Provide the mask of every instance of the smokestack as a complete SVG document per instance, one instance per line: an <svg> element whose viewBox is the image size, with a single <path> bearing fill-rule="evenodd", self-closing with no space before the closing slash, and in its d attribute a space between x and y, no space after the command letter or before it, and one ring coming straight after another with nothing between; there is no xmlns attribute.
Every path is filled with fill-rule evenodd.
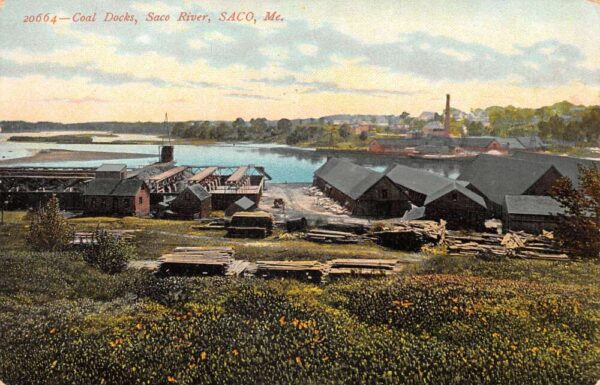
<svg viewBox="0 0 600 385"><path fill-rule="evenodd" d="M450 127L450 94L447 94L446 97L446 104L444 122L444 129L446 132L446 134L448 134Z"/></svg>

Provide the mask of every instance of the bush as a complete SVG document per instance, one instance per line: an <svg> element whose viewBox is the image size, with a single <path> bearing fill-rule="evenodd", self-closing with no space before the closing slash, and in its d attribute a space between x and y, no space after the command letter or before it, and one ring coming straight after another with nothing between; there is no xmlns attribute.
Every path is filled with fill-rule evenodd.
<svg viewBox="0 0 600 385"><path fill-rule="evenodd" d="M85 260L92 265L106 273L113 274L123 271L127 266L128 262L136 257L136 252L134 246L114 236L103 231L96 231L95 235L96 243L88 249L85 255Z"/></svg>
<svg viewBox="0 0 600 385"><path fill-rule="evenodd" d="M64 249L69 243L72 238L72 231L65 218L60 214L59 199L53 195L44 208L32 213L30 219L30 224L27 239L29 246L33 249L39 251L56 251Z"/></svg>

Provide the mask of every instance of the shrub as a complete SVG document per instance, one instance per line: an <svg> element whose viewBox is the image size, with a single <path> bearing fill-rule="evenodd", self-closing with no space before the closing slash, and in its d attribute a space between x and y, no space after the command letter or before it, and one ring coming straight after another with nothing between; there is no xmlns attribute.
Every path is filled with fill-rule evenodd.
<svg viewBox="0 0 600 385"><path fill-rule="evenodd" d="M85 258L86 261L106 273L113 274L121 272L127 267L128 261L135 258L136 254L134 246L114 236L103 231L96 231L95 238L97 242L86 251Z"/></svg>
<svg viewBox="0 0 600 385"><path fill-rule="evenodd" d="M60 212L59 201L56 196L52 196L45 207L31 214L30 224L27 239L29 246L33 249L39 251L57 251L65 248L68 244L72 237L72 230L65 219Z"/></svg>

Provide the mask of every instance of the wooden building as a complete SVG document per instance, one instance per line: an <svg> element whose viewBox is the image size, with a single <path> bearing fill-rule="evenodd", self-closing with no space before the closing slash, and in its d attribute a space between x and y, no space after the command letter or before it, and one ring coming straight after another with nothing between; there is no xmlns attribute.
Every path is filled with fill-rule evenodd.
<svg viewBox="0 0 600 385"><path fill-rule="evenodd" d="M558 172L564 176L570 179L573 184L576 188L579 187L579 166L592 167L596 167L600 169L600 161L596 160L565 156L544 154L532 152L518 151L512 155L513 158L522 160L531 161L555 167Z"/></svg>
<svg viewBox="0 0 600 385"><path fill-rule="evenodd" d="M459 182L449 184L432 194L428 195L424 203L425 211L424 218L437 221L444 220L447 222L446 226L450 229L470 229L482 231L485 229L485 221L490 215L484 198L470 190Z"/></svg>
<svg viewBox="0 0 600 385"><path fill-rule="evenodd" d="M542 230L553 231L557 226L560 214L564 214L564 210L556 200L548 196L532 196L522 195L518 196L506 195L503 216L503 231L524 231L533 234L540 234Z"/></svg>
<svg viewBox="0 0 600 385"><path fill-rule="evenodd" d="M95 170L95 179L125 179L127 176L127 166L124 164L103 164Z"/></svg>
<svg viewBox="0 0 600 385"><path fill-rule="evenodd" d="M404 191L414 205L419 206L423 206L428 196L438 191L444 187L455 182L454 180L435 173L424 170L396 164L387 169L386 176L397 186ZM469 182L462 182L466 185Z"/></svg>
<svg viewBox="0 0 600 385"><path fill-rule="evenodd" d="M85 214L102 215L134 215L141 216L148 215L150 211L150 190L143 180L132 179L95 179L88 182L83 193L84 207Z"/></svg>
<svg viewBox="0 0 600 385"><path fill-rule="evenodd" d="M187 187L170 202L169 209L176 213L180 217L186 219L201 218L208 217L212 209L211 196L209 192L200 184L195 184Z"/></svg>
<svg viewBox="0 0 600 385"><path fill-rule="evenodd" d="M256 209L256 203L247 197L244 196L239 199L231 204L225 211L225 216L231 216L238 212L250 211Z"/></svg>
<svg viewBox="0 0 600 385"><path fill-rule="evenodd" d="M331 158L315 172L313 184L321 190L324 194L350 210L352 214L356 216L381 218L390 217L400 217L412 206L406 194L393 183L386 175L341 159Z"/></svg>
<svg viewBox="0 0 600 385"><path fill-rule="evenodd" d="M518 159L513 157L497 156L483 154L477 156L461 174L458 179L469 182L468 188L485 198L487 207L496 218L501 218L506 195L549 195L552 185L563 175L552 165Z"/></svg>

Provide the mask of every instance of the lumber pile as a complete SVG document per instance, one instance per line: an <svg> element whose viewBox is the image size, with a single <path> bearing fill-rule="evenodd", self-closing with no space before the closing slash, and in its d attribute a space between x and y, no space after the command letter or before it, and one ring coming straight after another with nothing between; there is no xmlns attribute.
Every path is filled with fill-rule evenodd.
<svg viewBox="0 0 600 385"><path fill-rule="evenodd" d="M159 273L166 275L225 275L228 269L234 260L234 249L227 247L177 247L170 253L162 255L159 259L160 264Z"/></svg>
<svg viewBox="0 0 600 385"><path fill-rule="evenodd" d="M399 261L390 259L335 259L330 261L329 260L327 274L330 279L334 279L351 276L374 277L390 275L398 273L400 270Z"/></svg>
<svg viewBox="0 0 600 385"><path fill-rule="evenodd" d="M265 278L293 278L315 282L320 282L323 274L323 264L317 261L256 261L256 271L255 276Z"/></svg>
<svg viewBox="0 0 600 385"><path fill-rule="evenodd" d="M485 256L508 257L530 259L553 260L569 260L568 256L560 251L554 243L553 237L548 234L544 235L534 235L523 232L510 232L506 234L478 233L474 235L465 235L458 233L448 233L445 240L448 250L448 255L469 256Z"/></svg>
<svg viewBox="0 0 600 385"><path fill-rule="evenodd" d="M308 196L315 197L316 199L315 205L320 207L329 212L338 215L351 215L351 211L344 207L334 200L330 198L325 196L323 192L315 186L310 187L305 189Z"/></svg>
<svg viewBox="0 0 600 385"><path fill-rule="evenodd" d="M73 238L70 242L70 246L86 246L93 245L97 244L96 232L90 232L78 231L73 234ZM110 230L99 230L102 232L112 236L117 239L119 239L128 242L133 242L135 239L135 233L140 230L126 229L112 229Z"/></svg>
<svg viewBox="0 0 600 385"><path fill-rule="evenodd" d="M354 244L359 242L359 237L352 233L337 231L317 229L314 229L305 234L305 239L310 241L322 243L327 243Z"/></svg>
<svg viewBox="0 0 600 385"><path fill-rule="evenodd" d="M246 272L250 265L250 261L240 260L234 260L228 267L226 272L225 275L228 276L238 277L244 275L245 271Z"/></svg>
<svg viewBox="0 0 600 385"><path fill-rule="evenodd" d="M272 233L273 225L273 217L270 213L259 211L254 212L241 212L235 213L232 217L228 227L227 228L227 236L237 238L264 238Z"/></svg>
<svg viewBox="0 0 600 385"><path fill-rule="evenodd" d="M420 251L423 246L429 244L436 244L443 242L446 234L445 221L440 222L423 220L416 220L412 221L406 221L394 222L383 228L383 230L374 233L381 245L395 249L407 251Z"/></svg>

